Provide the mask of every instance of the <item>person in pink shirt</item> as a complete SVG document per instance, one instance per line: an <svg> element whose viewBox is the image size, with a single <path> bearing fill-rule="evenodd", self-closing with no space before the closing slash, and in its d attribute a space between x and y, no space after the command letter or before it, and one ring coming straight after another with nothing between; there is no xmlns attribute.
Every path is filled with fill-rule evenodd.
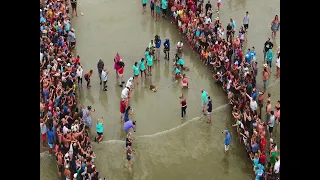
<svg viewBox="0 0 320 180"><path fill-rule="evenodd" d="M114 68L116 71L116 76L118 79L118 71L119 67L117 63L119 61L120 61L121 58L118 52L117 52L115 57L114 60Z"/></svg>

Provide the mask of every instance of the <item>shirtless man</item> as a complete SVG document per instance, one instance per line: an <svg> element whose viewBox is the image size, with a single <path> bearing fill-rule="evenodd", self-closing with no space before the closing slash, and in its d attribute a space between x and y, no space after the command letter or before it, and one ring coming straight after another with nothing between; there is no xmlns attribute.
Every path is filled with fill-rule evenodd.
<svg viewBox="0 0 320 180"><path fill-rule="evenodd" d="M58 169L58 174L60 178L61 176L61 174L63 170L63 155L61 151L60 150L57 154L57 157L58 161L57 159Z"/></svg>
<svg viewBox="0 0 320 180"><path fill-rule="evenodd" d="M266 109L266 122L268 122L270 118L270 116L271 108L272 108L270 100L267 100Z"/></svg>

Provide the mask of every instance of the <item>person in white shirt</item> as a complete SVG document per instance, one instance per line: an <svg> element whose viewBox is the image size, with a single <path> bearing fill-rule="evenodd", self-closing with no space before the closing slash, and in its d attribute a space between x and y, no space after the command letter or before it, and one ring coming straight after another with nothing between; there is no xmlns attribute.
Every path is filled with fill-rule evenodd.
<svg viewBox="0 0 320 180"><path fill-rule="evenodd" d="M107 79L107 77L108 73L105 68L104 68L101 73L101 79L103 82L103 90L106 91L107 91L107 85L106 85L108 77Z"/></svg>
<svg viewBox="0 0 320 180"><path fill-rule="evenodd" d="M257 103L256 100L251 97L249 96L251 95L246 94L247 96L250 100L250 108L252 112L256 111L258 106L257 107Z"/></svg>
<svg viewBox="0 0 320 180"><path fill-rule="evenodd" d="M121 94L121 98L127 100L128 100L130 96L129 97L130 93L130 89L127 87L126 87L122 90Z"/></svg>
<svg viewBox="0 0 320 180"><path fill-rule="evenodd" d="M274 172L277 179L279 177L280 167L280 159L279 155L276 159L276 161L274 167Z"/></svg>
<svg viewBox="0 0 320 180"><path fill-rule="evenodd" d="M126 85L127 88L132 89L133 87L132 80L133 82L133 77L130 77L127 82Z"/></svg>
<svg viewBox="0 0 320 180"><path fill-rule="evenodd" d="M175 48L177 48L177 52L180 53L182 52L183 48L183 43L184 42L180 41L177 43L177 47Z"/></svg>
<svg viewBox="0 0 320 180"><path fill-rule="evenodd" d="M80 64L77 69L76 74L78 81L78 85L80 82L82 86L83 71L82 67Z"/></svg>
<svg viewBox="0 0 320 180"><path fill-rule="evenodd" d="M207 24L207 25L212 23L212 21L210 17L205 16L205 24Z"/></svg>
<svg viewBox="0 0 320 180"><path fill-rule="evenodd" d="M276 65L276 69L277 67L276 72L276 77L279 78L280 76L280 51L277 56Z"/></svg>

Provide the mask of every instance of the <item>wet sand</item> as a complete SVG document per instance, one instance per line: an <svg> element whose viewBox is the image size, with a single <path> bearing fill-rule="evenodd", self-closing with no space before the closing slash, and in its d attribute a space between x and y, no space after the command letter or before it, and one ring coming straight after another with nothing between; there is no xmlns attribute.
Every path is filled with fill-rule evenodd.
<svg viewBox="0 0 320 180"><path fill-rule="evenodd" d="M160 35L162 40L169 37L173 50L175 45L182 37L168 20L163 20L159 23L154 22L150 15L149 8L145 15L141 16L141 1L137 0L122 1L110 0L79 0L79 17L72 20L72 25L76 31L77 43L77 52L80 56L85 73L93 68L92 88L87 90L84 83L80 93L80 100L83 105L90 105L97 110L93 115L93 125L98 117L104 116L104 128L105 142L93 145L97 158L96 163L102 177L109 179L196 179L253 179L252 164L246 157L243 146L236 137L236 130L232 129L232 144L229 154L223 153L223 137L222 130L227 129L231 130L233 121L230 113L232 109L227 105L227 98L220 87L214 83L210 72L186 45L182 56L186 65L192 69L186 73L190 78L190 89L181 91L180 86L172 81L171 76L172 60L168 63L163 59L164 55L161 50L161 59L159 63L155 63L151 79L141 80L132 97L131 105L134 109L134 119L138 122L135 142L136 156L133 161L133 171L129 172L124 166L125 162L124 135L120 124L119 105L121 90L117 85L113 64L113 58L116 52L120 53L126 65L124 76L125 82L132 74L132 65L142 57L145 49L149 42L156 34ZM263 58L262 47L267 38L271 37L270 24L275 14L279 15L280 5L278 0L274 0L267 2L258 2L251 0L231 0L222 2L220 17L224 27L231 16L237 23L237 30L240 26L246 10L250 13L250 24L247 43L248 47L256 46L257 60L261 67ZM213 122L209 125L203 120L180 121L180 114L179 97L182 92L186 95L188 104L187 119L191 119L201 116L201 110L200 89L205 89L213 99ZM41 179L57 179L57 170L55 161L45 153L41 153ZM105 66L109 69L108 91L103 91L99 84L96 65L100 58L104 60ZM280 98L280 80L276 80L273 75L269 82L268 92L272 92L272 105ZM261 68L257 80L258 89L262 88ZM154 93L149 90L150 82L158 88L158 92ZM280 32L277 39L273 42L276 48L280 43ZM84 12L84 16L80 16L80 12ZM175 54L172 49L171 58ZM214 1L213 8L217 9ZM280 131L275 128L276 134ZM94 127L91 132L95 134ZM276 72L274 67L272 73Z"/></svg>

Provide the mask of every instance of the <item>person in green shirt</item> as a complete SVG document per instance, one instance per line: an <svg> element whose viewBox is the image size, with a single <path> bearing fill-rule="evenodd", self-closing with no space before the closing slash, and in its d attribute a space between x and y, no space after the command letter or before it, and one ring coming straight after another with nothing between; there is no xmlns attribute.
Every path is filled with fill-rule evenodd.
<svg viewBox="0 0 320 180"><path fill-rule="evenodd" d="M148 75L151 76L152 76L151 72L152 70L153 60L153 56L148 54L146 57L147 57L147 61Z"/></svg>
<svg viewBox="0 0 320 180"><path fill-rule="evenodd" d="M166 18L167 10L167 5L168 7L167 0L161 0L161 3L162 7L161 5L162 11L162 17L165 18Z"/></svg>
<svg viewBox="0 0 320 180"><path fill-rule="evenodd" d="M147 0L142 0L142 15L146 12L146 8Z"/></svg>
<svg viewBox="0 0 320 180"><path fill-rule="evenodd" d="M273 150L272 149L270 156L270 162L272 166L273 167L274 167L276 160L276 159L278 156L278 152Z"/></svg>
<svg viewBox="0 0 320 180"><path fill-rule="evenodd" d="M95 138L95 142L99 142L98 143L102 141L103 139L103 116L102 118L97 120L96 128L97 136Z"/></svg>
<svg viewBox="0 0 320 180"><path fill-rule="evenodd" d="M146 71L144 70L146 70L145 66L145 62L143 57L139 62L138 65L140 70L141 76L142 79L143 75L144 74L146 78Z"/></svg>
<svg viewBox="0 0 320 180"><path fill-rule="evenodd" d="M138 86L138 82L136 81L138 81L139 71L139 67L137 62L136 61L132 67L134 76L134 80L133 85L134 87L137 83Z"/></svg>

